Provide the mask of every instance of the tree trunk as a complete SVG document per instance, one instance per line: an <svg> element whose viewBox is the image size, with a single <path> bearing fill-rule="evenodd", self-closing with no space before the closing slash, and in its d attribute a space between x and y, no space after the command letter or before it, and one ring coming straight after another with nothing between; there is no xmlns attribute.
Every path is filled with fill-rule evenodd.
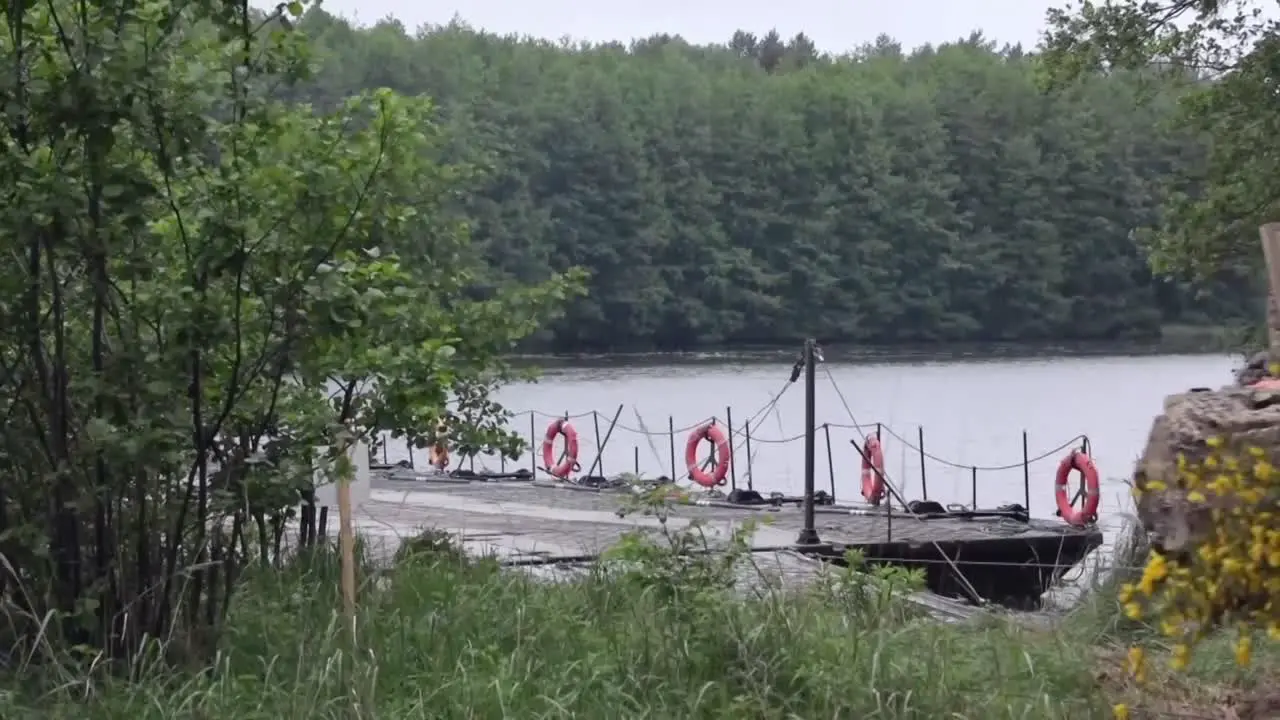
<svg viewBox="0 0 1280 720"><path fill-rule="evenodd" d="M1270 364L1280 363L1280 306L1277 302L1277 296L1280 291L1280 223L1269 223L1260 227L1260 237L1267 270L1269 292L1268 292L1267 315L1268 345Z"/></svg>

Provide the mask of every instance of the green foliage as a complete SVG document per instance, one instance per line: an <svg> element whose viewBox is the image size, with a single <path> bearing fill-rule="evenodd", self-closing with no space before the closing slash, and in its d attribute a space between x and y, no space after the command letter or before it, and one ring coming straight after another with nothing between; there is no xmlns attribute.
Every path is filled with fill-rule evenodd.
<svg viewBox="0 0 1280 720"><path fill-rule="evenodd" d="M335 556L323 548L304 553L280 571L251 568L231 610L215 667L191 675L157 663L144 666L132 682L51 662L15 678L0 675L0 716L7 718L119 718L123 720L200 717L277 718L661 717L666 718L935 717L1046 718L1102 717L1116 699L1141 709L1199 714L1204 705L1180 704L1191 698L1241 697L1235 682L1265 687L1272 661L1247 678L1215 666L1196 670L1194 687L1171 677L1151 693L1124 684L1105 641L1072 621L1059 630L1030 630L999 614L975 622L945 623L920 617L897 598L919 580L899 571L863 573L854 557L850 568L829 573L807 588L762 585L749 555L742 554L734 586L721 583L722 558L681 555L685 532L672 530L673 546L661 535L628 543L626 562L616 557L560 582L499 569L494 561L463 561L444 533L429 531L389 568L366 567L360 592L358 649L350 650L337 615L339 567Z"/></svg>
<svg viewBox="0 0 1280 720"><path fill-rule="evenodd" d="M436 564L447 558L460 564L468 561L465 551L458 546L453 536L445 531L430 529L424 531L413 537L404 539L394 556L394 565L402 567L411 563L424 562L430 564Z"/></svg>
<svg viewBox="0 0 1280 720"><path fill-rule="evenodd" d="M462 169L446 159L447 138L429 101L374 88L317 111L276 97L308 73L308 45L285 15L302 16L299 2L263 16L242 4L102 0L13 5L6 14L3 128L0 163L8 194L0 215L0 246L8 260L0 274L0 395L5 422L0 437L0 556L0 604L10 621L0 641L20 655L37 656L66 644L105 649L110 657L133 656L149 637L182 637L197 655L210 649L239 575L249 559L278 560L285 523L322 469L331 479L350 476L349 450L376 427L421 440L444 417L457 440L514 453L519 441L499 429L505 412L488 393L509 372L501 356L550 317L576 288L572 276L546 276L541 283L495 287L479 298L466 293L473 269L466 228L447 213Z"/></svg>
<svg viewBox="0 0 1280 720"><path fill-rule="evenodd" d="M732 589L738 580L738 570L750 553L751 541L756 525L752 518L733 527L728 537L719 538L708 535L702 522L695 520L683 526L671 524L670 503L688 501L688 491L673 484L659 483L646 486L634 482L632 498L618 512L619 516L638 514L658 520L658 533L638 530L624 534L619 542L602 555L604 573L611 572L618 585L625 592L653 593L657 598L683 606L693 606L703 601L714 601L716 596Z"/></svg>
<svg viewBox="0 0 1280 720"><path fill-rule="evenodd" d="M430 529L407 541L390 567L362 563L357 648L352 651L335 608L339 605L339 562L327 546L308 549L280 569L248 568L243 592L236 596L214 665L191 674L158 661L166 648L153 642L131 681L107 674L90 658L56 655L15 675L0 674L0 716L7 718L118 718L122 720L233 716L239 718L468 717L849 717L932 718L958 714L986 718L1103 718L1104 709L1119 700L1140 711L1205 715L1225 702L1243 710L1242 693L1255 686L1266 690L1280 656L1262 655L1248 672L1212 662L1218 654L1198 656L1191 678L1165 677L1148 687L1128 684L1115 651L1093 621L1073 615L1059 630L1031 629L1000 613L957 624L926 619L900 599L921 586L919 574L895 569L866 570L856 555L807 586L776 584L745 549L750 537L738 534L726 547L737 560L729 584L723 557L687 553L705 541L699 528L669 529L631 538L598 564L552 582L545 568L526 574L502 570L490 559L466 559L448 533ZM653 494L634 508L666 506Z"/></svg>
<svg viewBox="0 0 1280 720"><path fill-rule="evenodd" d="M1099 75L1136 69L1159 85L1183 85L1176 114L1168 118L1207 151L1203 160L1186 167L1166 183L1167 202L1161 216L1144 238L1158 271L1212 278L1227 267L1252 268L1260 267L1257 226L1275 220L1280 193L1280 181L1271 163L1280 142L1280 100L1274 90L1274 69L1280 60L1280 24L1266 12L1274 3L1249 0L1228 3L1217 0L1165 0L1161 2L1126 1L1102 4L1088 2L1052 12L1042 67L1051 86L1063 87L1084 77L1097 84Z"/></svg>
<svg viewBox="0 0 1280 720"><path fill-rule="evenodd" d="M666 581L683 589L672 596L642 589L616 573L596 572L559 584L500 571L492 562L465 564L448 555L415 555L361 588L359 649L353 658L338 633L336 560L321 552L281 573L252 572L232 611L217 667L192 677L154 666L135 684L93 675L46 687L29 677L0 696L0 715L14 719L91 717L137 719L230 716L247 718L424 717L711 717L718 718L853 717L932 718L960 712L973 717L1095 717L1104 705L1094 688L1090 649L1032 635L1004 622L974 627L942 625L901 611L886 582L856 573L842 573L808 590L770 590L751 597L714 585L695 586L684 571ZM636 568L654 579L657 567Z"/></svg>
<svg viewBox="0 0 1280 720"><path fill-rule="evenodd" d="M783 343L817 335L830 343L1155 338L1163 325L1213 325L1259 317L1260 295L1253 272L1225 270L1194 287L1152 275L1133 230L1160 223L1167 192L1198 192L1207 147L1195 132L1168 126L1186 84L1119 72L1049 96L1037 86L1038 61L1018 48L998 49L981 37L907 53L887 38L839 57L818 56L805 36L787 40L739 33L724 46L695 46L665 35L624 45L573 46L489 35L456 24L411 34L392 20L361 30L316 9L298 26L315 38L322 67L313 81L292 89L290 97L324 106L373 85L435 97L450 132L452 156L483 169L452 208L469 226L485 257L479 282L534 281L575 264L591 271L589 298L574 302L563 319L535 335L537 347L563 350L682 349L704 344Z"/></svg>

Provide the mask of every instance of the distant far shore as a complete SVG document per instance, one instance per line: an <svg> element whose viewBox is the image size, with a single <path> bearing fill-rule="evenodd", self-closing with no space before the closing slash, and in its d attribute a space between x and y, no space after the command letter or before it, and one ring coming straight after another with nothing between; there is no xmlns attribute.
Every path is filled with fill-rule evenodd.
<svg viewBox="0 0 1280 720"><path fill-rule="evenodd" d="M1048 357L1089 357L1121 355L1228 354L1243 356L1250 350L1250 330L1240 327L1172 326L1163 327L1160 339L1145 340L911 344L895 345L858 345L843 343L824 345L823 350L828 359L842 361L895 362ZM518 354L517 361L540 365L623 364L726 362L772 362L792 357L799 349L799 342L788 345L750 345L711 347L682 351L638 351Z"/></svg>

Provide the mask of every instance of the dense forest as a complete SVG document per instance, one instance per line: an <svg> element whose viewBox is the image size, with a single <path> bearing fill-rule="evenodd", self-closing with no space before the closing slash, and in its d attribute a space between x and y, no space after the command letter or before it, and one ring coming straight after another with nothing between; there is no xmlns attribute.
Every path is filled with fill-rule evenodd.
<svg viewBox="0 0 1280 720"><path fill-rule="evenodd" d="M1163 196L1196 192L1208 144L1169 123L1180 94L1177 83L1116 72L1049 94L1037 86L1037 58L1018 47L998 48L980 36L908 53L889 38L839 56L821 55L807 38L738 32L722 46L695 46L667 35L624 44L583 45L494 36L458 24L411 33L394 20L361 29L316 9L299 24L317 44L318 74L290 91L298 99L324 108L373 86L433 97L449 138L448 160L476 170L455 204L488 268L483 284L536 281L575 265L590 271L589 294L533 340L540 349L587 351L788 343L810 334L829 342L897 343L1153 339L1168 325L1212 325L1260 317L1260 286L1252 275L1224 275L1210 287L1154 276L1134 230L1158 223Z"/></svg>

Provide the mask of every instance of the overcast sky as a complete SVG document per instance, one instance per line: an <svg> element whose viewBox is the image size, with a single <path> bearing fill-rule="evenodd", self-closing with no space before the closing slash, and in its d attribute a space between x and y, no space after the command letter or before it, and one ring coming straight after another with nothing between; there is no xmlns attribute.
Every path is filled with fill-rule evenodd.
<svg viewBox="0 0 1280 720"><path fill-rule="evenodd" d="M661 33L677 34L694 43L726 42L737 28L761 34L775 27L785 38L804 31L821 50L838 53L874 40L882 32L910 48L926 43L938 43L966 37L973 29L1000 43L1021 43L1028 48L1037 44L1047 8L1066 4L1061 0L323 0L325 10L368 25L389 15L401 20L411 30L423 24L445 24L456 15L476 27L503 34L514 33L554 39L565 36L593 41L624 40Z"/></svg>

